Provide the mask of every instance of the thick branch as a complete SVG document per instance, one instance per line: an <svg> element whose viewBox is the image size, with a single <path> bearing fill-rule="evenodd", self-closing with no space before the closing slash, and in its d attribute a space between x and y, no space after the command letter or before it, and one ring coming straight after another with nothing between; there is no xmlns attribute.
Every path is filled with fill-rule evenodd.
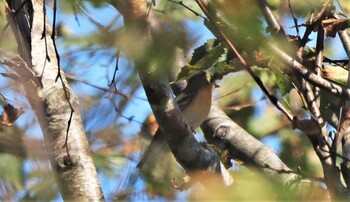
<svg viewBox="0 0 350 202"><path fill-rule="evenodd" d="M341 120L341 125L339 133L337 137L338 141L335 143L339 144L342 140L342 154L345 158L350 159L350 107L350 103L348 100L345 104L345 108L344 109L345 113L342 115L343 117ZM340 38L343 45L344 49L348 56L350 63L350 36L349 31L346 30L342 31L338 31L338 34ZM348 189L349 189L350 185L350 162L344 159L342 163L341 164L341 171L343 175L343 177ZM350 87L350 71L349 70L347 85L345 86ZM333 16L339 19L341 17L336 14ZM350 64L348 64L348 68L350 68Z"/></svg>
<svg viewBox="0 0 350 202"><path fill-rule="evenodd" d="M278 20L275 16L272 11L267 4L266 0L256 0L257 4L261 10L268 24L269 28L273 35L281 36L281 38L285 38L285 32L283 28L278 21Z"/></svg>
<svg viewBox="0 0 350 202"><path fill-rule="evenodd" d="M311 19L311 25L307 29L302 40L301 39L299 49L297 53L298 59L296 60L285 53L272 44L269 45L272 50L281 58L283 62L294 69L302 77L298 79L304 88L303 92L308 103L308 108L321 129L321 133L318 138L318 142L314 135L308 135L308 136L313 144L315 150L319 157L322 164L326 181L333 195L335 192L340 193L345 190L340 181L339 171L336 166L335 158L332 158L331 152L327 142L328 140L328 135L326 127L320 113L318 100L319 96L319 91L318 87L320 87L336 93L338 96L349 97L349 90L333 84L323 79L320 74L320 68L322 67L323 51L323 31L320 24L321 21L324 17L329 6L329 2L327 1L315 18ZM307 41L308 37L317 22L319 26L319 31L317 40L316 57L316 74L315 74L301 65L302 59L302 51ZM305 79L316 86L313 92L308 82L303 79ZM269 18L265 17L269 24L272 23L278 23L277 21L273 21ZM340 195L335 197L341 197Z"/></svg>
<svg viewBox="0 0 350 202"><path fill-rule="evenodd" d="M350 57L350 35L348 31L349 30L342 30L344 31L339 30L338 33L339 36L342 42L344 48L348 56L349 59ZM340 16L337 14L335 13L333 14L335 18L340 19Z"/></svg>
<svg viewBox="0 0 350 202"><path fill-rule="evenodd" d="M243 161L248 165L257 167L262 169L267 176L278 180L283 184L291 184L302 177L297 174L293 173L279 158L274 152L274 151L256 139L235 123L224 113L217 103L213 103L207 119L201 126L207 140L217 146L222 150L229 149L231 157Z"/></svg>
<svg viewBox="0 0 350 202"><path fill-rule="evenodd" d="M139 51L140 47L132 47L136 44L130 44L132 50L126 51L129 57L133 59L137 68L150 105L159 125L162 133L167 135L166 139L170 148L178 162L189 172L199 170L203 170L212 173L219 174L225 185L230 185L233 181L221 164L220 159L216 153L212 148L205 147L200 143L196 141L192 131L185 121L179 108L174 101L168 79L167 67L161 66L156 66L151 61L157 61L152 58L135 57L133 54ZM165 33L162 26L157 26L158 23L156 19L146 15L147 11L146 2L143 0L127 0L115 5L118 10L123 14L127 33L133 33L137 39L138 43L150 48L159 46L163 44L156 44L157 39L152 39L151 33L156 33L158 37ZM168 56L173 58L173 55Z"/></svg>

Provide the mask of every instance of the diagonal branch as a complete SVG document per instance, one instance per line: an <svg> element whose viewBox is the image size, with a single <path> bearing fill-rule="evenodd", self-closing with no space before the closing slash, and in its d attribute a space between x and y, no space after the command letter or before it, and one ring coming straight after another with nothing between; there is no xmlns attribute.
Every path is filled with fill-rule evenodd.
<svg viewBox="0 0 350 202"><path fill-rule="evenodd" d="M226 169L224 169L219 157L213 149L202 145L195 138L192 131L185 121L179 108L174 100L168 79L168 75L163 66L157 66L151 62L153 58L134 57L133 53L138 52L140 47L133 44L127 47L133 49L125 52L131 58L132 58L139 73L144 89L153 112L162 131L166 136L167 142L176 159L190 174L195 171L205 171L207 177L213 173L217 174L221 180L221 184L227 186L232 184L233 180ZM124 17L126 32L134 34L140 44L147 47L153 48L160 45L155 43L157 39L153 39L151 33L154 32L161 34L163 31L161 26L153 27L152 25L157 23L157 19L152 18L152 12L148 17L146 2L142 0L127 0L122 2L113 4Z"/></svg>
<svg viewBox="0 0 350 202"><path fill-rule="evenodd" d="M340 144L341 141L342 145L342 154L345 158L349 159L350 157L350 103L348 99L345 103L344 111L346 111L342 115L343 118L340 121L340 129L338 134L337 137L336 145ZM350 67L350 36L349 31L345 30L343 31L338 31L338 34L340 38L344 48L349 60L348 69L348 71ZM347 160L343 159L342 163L341 164L341 171L343 175L344 180L348 188L350 187L350 162ZM350 71L349 71L348 78L348 80L346 86L350 88ZM334 17L338 19L341 17L334 13Z"/></svg>
<svg viewBox="0 0 350 202"><path fill-rule="evenodd" d="M301 76L311 83L312 84L326 90L330 92L334 95L346 99L350 99L350 89L345 88L341 86L330 82L323 78L318 76L309 70L286 53L282 50L275 44L271 42L268 46L269 49L282 60L283 63L294 70Z"/></svg>
<svg viewBox="0 0 350 202"><path fill-rule="evenodd" d="M327 130L320 112L319 105L319 91L318 87L324 88L332 92L337 92L339 96L349 96L344 94L349 94L349 90L333 84L323 79L320 74L320 68L322 67L323 59L323 43L324 33L321 25L321 21L326 14L330 5L328 0L326 1L320 12L315 17L310 20L310 24L308 25L303 38L299 42L299 48L296 55L297 55L298 60L296 61L281 50L275 44L270 44L269 47L277 55L281 58L283 62L289 66L302 77L298 78L299 81L306 99L312 116L317 122L322 131L316 140L315 136L309 135L308 136L313 144L314 148L320 159L323 167L325 178L332 195L336 194L335 197L343 197L336 193L341 193L345 190L340 181L339 170L337 169L334 155L337 151L330 151L331 147L328 143L328 137ZM312 72L301 65L303 59L302 54L309 35L316 25L318 25L318 32L316 52L315 71ZM311 89L310 85L305 79L315 85L314 89ZM271 23L279 23L276 21L272 21L268 18L264 18ZM296 28L298 26L295 20ZM290 6L292 11L291 4ZM292 12L294 17L293 10Z"/></svg>
<svg viewBox="0 0 350 202"><path fill-rule="evenodd" d="M249 167L258 169L266 176L270 179L283 185L296 194L303 194L303 187L313 186L311 180L306 179L299 173L294 172L283 163L273 150L262 143L247 132L231 120L222 110L217 103L213 103L213 104L207 119L201 126L205 136L209 143L213 144L222 151L228 150L230 158L236 159L242 161Z"/></svg>
<svg viewBox="0 0 350 202"><path fill-rule="evenodd" d="M231 50L236 55L240 62L247 71L267 97L276 107L278 109L291 121L293 120L293 116L290 111L283 106L274 95L273 96L265 86L259 77L255 74L251 68L244 59L226 35L216 24L217 20L215 19L215 15L210 12L211 11L208 7L204 2L200 0L196 0L197 3L207 17L209 22L213 28L215 30L211 30L213 34L218 33L219 36L215 36L222 39L228 46Z"/></svg>

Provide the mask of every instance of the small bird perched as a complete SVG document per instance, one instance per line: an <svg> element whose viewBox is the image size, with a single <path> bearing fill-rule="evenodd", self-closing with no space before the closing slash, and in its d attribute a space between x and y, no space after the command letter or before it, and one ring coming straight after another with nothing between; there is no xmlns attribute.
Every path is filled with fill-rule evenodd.
<svg viewBox="0 0 350 202"><path fill-rule="evenodd" d="M212 77L209 72L205 71L201 71L201 72L194 74L188 81L186 88L177 96L175 100L177 104L182 112L184 118L193 131L207 118L211 106L212 98L212 92L215 86ZM141 170L147 160L158 152L165 145L166 141L166 137L159 128L158 128L155 134L152 139L150 144L143 155L140 161L137 165L137 168Z"/></svg>

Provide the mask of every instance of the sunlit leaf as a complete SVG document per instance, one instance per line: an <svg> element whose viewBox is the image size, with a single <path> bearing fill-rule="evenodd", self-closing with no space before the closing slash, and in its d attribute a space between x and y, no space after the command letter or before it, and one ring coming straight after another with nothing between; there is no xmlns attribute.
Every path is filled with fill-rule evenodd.
<svg viewBox="0 0 350 202"><path fill-rule="evenodd" d="M271 69L276 79L276 83L282 95L282 96L287 94L288 93L289 93L292 88L292 83L290 78L285 74L276 68L272 67Z"/></svg>
<svg viewBox="0 0 350 202"><path fill-rule="evenodd" d="M328 79L339 83L345 85L348 79L348 72L345 68L338 66L324 66L323 69L323 76Z"/></svg>
<svg viewBox="0 0 350 202"><path fill-rule="evenodd" d="M205 70L213 66L214 62L215 64L219 58L223 55L225 51L224 48L222 44L219 40L215 39L211 39L206 42L206 43L199 47L195 49L191 60L189 64L184 66L181 70L180 74L178 76L178 80L186 79L187 78L197 71L201 70Z"/></svg>

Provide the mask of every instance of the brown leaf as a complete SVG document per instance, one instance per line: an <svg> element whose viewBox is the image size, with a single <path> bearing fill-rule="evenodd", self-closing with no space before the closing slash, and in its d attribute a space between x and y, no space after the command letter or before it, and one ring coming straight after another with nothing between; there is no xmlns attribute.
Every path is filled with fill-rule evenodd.
<svg viewBox="0 0 350 202"><path fill-rule="evenodd" d="M0 117L0 126L10 126L25 112L21 109L23 108L16 108L12 105L11 104L7 104L4 106L4 110L1 116Z"/></svg>
<svg viewBox="0 0 350 202"><path fill-rule="evenodd" d="M142 143L139 138L136 138L132 139L124 143L123 146L122 150L124 154L129 155L133 153L134 152L140 152L140 151L142 148Z"/></svg>
<svg viewBox="0 0 350 202"><path fill-rule="evenodd" d="M327 19L322 21L322 25L326 33L326 36L331 37L335 37L337 31L340 31L350 27L350 19Z"/></svg>

